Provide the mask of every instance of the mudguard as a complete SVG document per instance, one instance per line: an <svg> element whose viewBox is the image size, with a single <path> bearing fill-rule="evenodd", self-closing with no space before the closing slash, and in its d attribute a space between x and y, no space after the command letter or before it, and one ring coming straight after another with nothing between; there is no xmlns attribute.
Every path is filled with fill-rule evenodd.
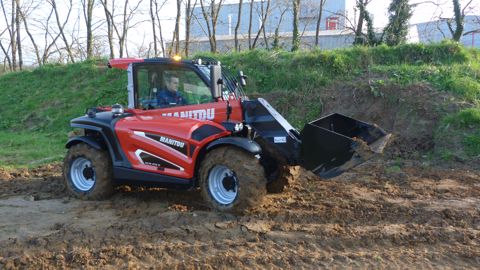
<svg viewBox="0 0 480 270"><path fill-rule="evenodd" d="M261 154L262 150L259 144L249 139L241 137L223 137L212 142L208 145L206 149L210 150L216 147L224 145L230 145L241 148L242 149L254 155Z"/></svg>
<svg viewBox="0 0 480 270"><path fill-rule="evenodd" d="M115 132L115 126L118 121L124 117L128 117L128 113L121 116L115 117L112 116L112 113L107 111L108 112L102 112L96 113L94 117L84 116L73 119L70 124L72 128L79 128L87 130L91 130L100 133L105 144L105 147L102 149L108 149L114 166L132 167L125 155L123 151L118 143ZM73 144L74 142L70 142Z"/></svg>
<svg viewBox="0 0 480 270"><path fill-rule="evenodd" d="M69 139L65 146L68 149L74 145L78 144L79 143L85 143L90 146L98 150L105 150L106 148L106 146L105 145L100 143L93 138L89 136L76 136Z"/></svg>

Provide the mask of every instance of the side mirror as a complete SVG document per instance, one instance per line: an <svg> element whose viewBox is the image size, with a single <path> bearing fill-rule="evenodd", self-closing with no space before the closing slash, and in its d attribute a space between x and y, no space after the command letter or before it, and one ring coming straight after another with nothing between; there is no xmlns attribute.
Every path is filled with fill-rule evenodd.
<svg viewBox="0 0 480 270"><path fill-rule="evenodd" d="M211 80L210 85L212 94L214 99L216 99L222 97L222 93L223 83L222 77L221 66L219 65L211 65L210 68L210 78Z"/></svg>
<svg viewBox="0 0 480 270"><path fill-rule="evenodd" d="M243 71L239 71L239 74L240 84L243 88L244 87L247 85L246 80L247 80L247 76L245 75L244 75Z"/></svg>

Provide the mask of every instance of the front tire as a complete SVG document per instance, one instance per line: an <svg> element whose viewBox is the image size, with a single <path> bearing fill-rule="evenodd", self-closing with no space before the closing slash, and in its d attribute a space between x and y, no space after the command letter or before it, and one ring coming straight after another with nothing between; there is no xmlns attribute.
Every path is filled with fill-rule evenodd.
<svg viewBox="0 0 480 270"><path fill-rule="evenodd" d="M226 146L214 149L208 153L201 165L199 173L199 182L202 196L207 203L214 209L224 212L231 212L242 213L249 209L259 205L262 201L266 193L266 182L264 170L255 156L235 147Z"/></svg>
<svg viewBox="0 0 480 270"><path fill-rule="evenodd" d="M101 200L107 198L112 195L114 188L112 180L112 166L110 157L107 151L100 151L84 143L79 143L69 148L64 160L63 173L68 193L77 198L85 200Z"/></svg>

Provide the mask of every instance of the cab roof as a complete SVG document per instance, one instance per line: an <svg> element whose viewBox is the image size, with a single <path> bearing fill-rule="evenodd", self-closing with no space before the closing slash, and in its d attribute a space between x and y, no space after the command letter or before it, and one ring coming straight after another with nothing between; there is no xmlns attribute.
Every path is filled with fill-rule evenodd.
<svg viewBox="0 0 480 270"><path fill-rule="evenodd" d="M191 60L180 60L178 61L171 58L159 57L155 58L149 58L145 59L141 58L121 58L113 59L109 60L108 65L108 67L113 68L117 68L125 70L127 70L129 65L132 63L146 62L153 63L161 63L165 64L176 63L191 64L195 62Z"/></svg>

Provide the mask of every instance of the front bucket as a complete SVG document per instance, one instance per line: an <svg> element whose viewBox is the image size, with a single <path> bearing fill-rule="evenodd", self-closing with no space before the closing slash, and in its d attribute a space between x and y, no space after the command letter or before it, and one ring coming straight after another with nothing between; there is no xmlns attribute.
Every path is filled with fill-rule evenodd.
<svg viewBox="0 0 480 270"><path fill-rule="evenodd" d="M301 165L305 168L324 178L330 178L339 175L345 171L358 165L369 159L376 153L382 153L391 135L376 125L363 122L335 113L306 124L301 133Z"/></svg>

